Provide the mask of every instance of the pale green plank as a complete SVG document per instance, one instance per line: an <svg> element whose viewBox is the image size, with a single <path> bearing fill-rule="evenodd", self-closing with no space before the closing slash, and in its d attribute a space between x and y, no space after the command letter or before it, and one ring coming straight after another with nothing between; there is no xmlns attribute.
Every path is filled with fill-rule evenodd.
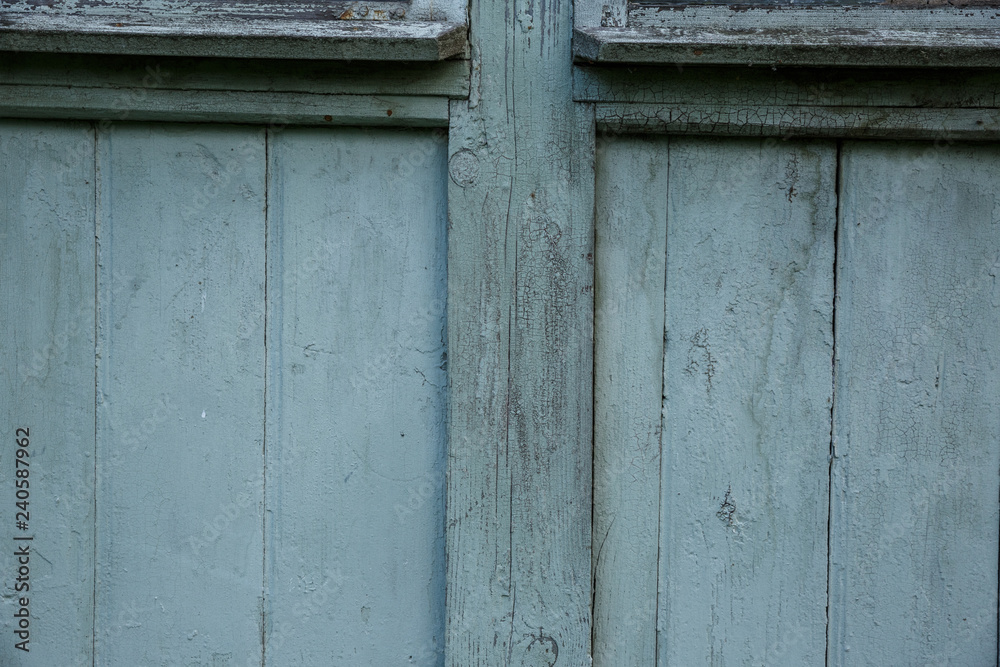
<svg viewBox="0 0 1000 667"><path fill-rule="evenodd" d="M445 362L446 196L445 143L430 131L317 130L272 133L269 151L267 482L267 548L268 587L266 665L439 665L443 659L444 605L444 524L446 384Z"/></svg>
<svg viewBox="0 0 1000 667"><path fill-rule="evenodd" d="M0 114L10 117L92 119L101 121L103 127L115 121L165 121L266 124L283 127L287 125L356 125L442 127L448 122L448 100L442 97L416 96L330 95L296 92L199 91L196 95L189 91L135 87L122 89L114 96L102 87L13 85L0 84Z"/></svg>
<svg viewBox="0 0 1000 667"><path fill-rule="evenodd" d="M832 143L674 139L670 142L667 229L666 328L658 664L662 665L731 664L822 665L825 648L828 488L830 429L836 150Z"/></svg>
<svg viewBox="0 0 1000 667"><path fill-rule="evenodd" d="M0 121L0 342L4 357L0 403L2 418L0 532L3 536L0 665L72 666L91 664L93 615L94 461L94 131L87 125ZM28 470L28 530L17 530L15 470ZM17 649L18 600L27 597L30 619L27 653ZM29 466L15 468L16 428L29 428ZM20 545L29 545L27 581L16 582L22 558L14 555ZM16 542L14 536L34 539ZM15 591L15 585L30 588Z"/></svg>
<svg viewBox="0 0 1000 667"><path fill-rule="evenodd" d="M98 136L99 194L98 474L96 663L100 665L259 664L261 649L262 529L264 381L264 331L259 321L263 308L265 273L264 130L225 127L120 125Z"/></svg>
<svg viewBox="0 0 1000 667"><path fill-rule="evenodd" d="M1000 265L1000 151L996 147L931 144L848 143L842 153L842 198L838 263L836 451L831 539L832 551L830 665L934 664L963 665L997 664L998 469L1000 465L1000 291L996 279Z"/></svg>
<svg viewBox="0 0 1000 667"><path fill-rule="evenodd" d="M907 108L872 106L766 105L754 106L725 102L721 104L627 104L614 103L597 105L597 120L600 128L616 133L633 132L752 137L772 136L786 138L796 137L877 138L951 140L996 140L1000 135L1000 110L987 108Z"/></svg>
<svg viewBox="0 0 1000 667"><path fill-rule="evenodd" d="M594 665L605 666L655 664L658 557L662 377L666 236L667 140L663 138L629 138L607 141L599 155L596 172L595 323L595 372L593 560L595 590L594 605Z"/></svg>
<svg viewBox="0 0 1000 667"><path fill-rule="evenodd" d="M572 103L571 76L572 2L519 7L489 0L474 0L470 5L473 82L469 101L452 103L449 148L449 332L451 407L448 506L448 664L457 667L493 665L586 665L590 659L592 585L591 556L593 377L593 244L594 132L592 107Z"/></svg>

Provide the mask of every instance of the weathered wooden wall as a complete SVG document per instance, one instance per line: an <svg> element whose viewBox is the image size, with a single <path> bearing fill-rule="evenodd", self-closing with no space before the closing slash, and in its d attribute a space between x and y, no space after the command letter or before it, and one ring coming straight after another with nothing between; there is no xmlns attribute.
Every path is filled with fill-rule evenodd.
<svg viewBox="0 0 1000 667"><path fill-rule="evenodd" d="M15 579L4 574L1 665L264 664L580 665L798 664L995 664L997 656L1000 287L1000 154L992 144L962 145L950 137L996 137L993 74L936 75L911 88L885 72L842 78L805 96L808 75L572 68L569 2L515 12L485 0L472 3L471 60L389 72L375 64L311 67L185 61L173 83L145 94L143 65L107 57L5 60L3 115L87 118L126 114L134 124L0 120L0 333L5 359L0 410L11 432L0 452L3 573L17 572L16 544L31 541L32 653L14 649ZM17 428L30 429L31 529L16 529L14 440ZM934 143L790 141L793 135L939 137ZM623 136L637 129L698 134L788 133L785 140ZM788 96L796 113L746 116L736 97L764 109ZM351 124L449 127L449 131L345 128ZM677 121L675 103L706 121Z"/></svg>
<svg viewBox="0 0 1000 667"><path fill-rule="evenodd" d="M1000 437L1000 284L1000 150L990 145L880 143L845 143L841 163L842 189L838 271L836 396L831 527L830 665L873 663L987 665L997 661L997 635Z"/></svg>
<svg viewBox="0 0 1000 667"><path fill-rule="evenodd" d="M595 664L825 664L944 664L983 665L996 662L1000 415L996 408L1000 332L998 156L995 147L954 144L854 143L624 137L610 139L598 159L595 366Z"/></svg>
<svg viewBox="0 0 1000 667"><path fill-rule="evenodd" d="M272 664L439 664L443 658L444 619L445 327L446 229L444 140L427 130L283 129L233 126L120 124L108 128L15 121L0 123L0 189L5 385L0 404L9 425L30 428L31 451L32 637L29 654L13 648L14 600L5 594L0 663L5 665ZM14 523L14 430L0 456L11 496L0 511L7 536ZM14 542L4 545L4 587L13 586Z"/></svg>

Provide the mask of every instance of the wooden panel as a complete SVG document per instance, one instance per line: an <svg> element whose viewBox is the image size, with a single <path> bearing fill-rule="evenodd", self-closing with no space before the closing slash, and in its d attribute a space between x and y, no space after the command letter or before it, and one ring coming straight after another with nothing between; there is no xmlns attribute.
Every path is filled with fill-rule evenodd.
<svg viewBox="0 0 1000 667"><path fill-rule="evenodd" d="M981 70L849 68L750 68L744 67L705 68L641 66L629 67L591 66L574 68L574 96L576 100L628 105L658 105L671 108L688 107L721 108L726 100L740 100L734 115L750 116L749 109L791 107L897 108L900 112L913 109L996 108L996 90L1000 83L1000 73L993 70ZM7 76L12 82L15 75L33 82L58 85L33 73L35 65L24 62ZM200 81L211 82L210 76L202 75Z"/></svg>
<svg viewBox="0 0 1000 667"><path fill-rule="evenodd" d="M627 27L580 27L574 33L574 57L584 62L684 65L916 67L997 67L997 40L991 27L1000 11L982 7L940 7L929 12L910 8L866 7L814 7L806 11L777 11L773 8L738 6L690 6L683 11L665 11L660 7L630 7Z"/></svg>
<svg viewBox="0 0 1000 667"><path fill-rule="evenodd" d="M325 95L341 94L391 96L435 96L464 97L468 95L470 68L468 60L452 60L429 63L397 63L387 66L383 62L286 60L160 57L140 58L125 56L23 53L6 53L0 64L0 82L7 84L96 87L113 89L123 95L129 88L135 96L148 89L297 92Z"/></svg>
<svg viewBox="0 0 1000 667"><path fill-rule="evenodd" d="M836 451L831 535L830 664L995 664L997 659L998 471L1000 467L1000 373L1000 292L996 277L1000 268L1000 148L937 144L848 143L843 148L841 218L838 261Z"/></svg>
<svg viewBox="0 0 1000 667"><path fill-rule="evenodd" d="M267 558L269 592L266 655L268 664L438 664L442 661L444 622L444 500L446 392L445 355L446 220L445 145L434 133L320 129L273 133L269 153L268 337L267 464Z"/></svg>
<svg viewBox="0 0 1000 667"><path fill-rule="evenodd" d="M89 126L0 121L0 282L0 338L4 352L0 400L3 434L0 462L3 489L0 518L4 540L2 553L3 590L0 659L2 665L90 665L92 660L94 499L94 132ZM28 457L15 464L16 432L20 428L28 429ZM17 517L15 480L28 494L25 517ZM30 617L26 635L18 636L21 609L20 598L27 598ZM26 519L27 529L19 529L15 521Z"/></svg>
<svg viewBox="0 0 1000 667"><path fill-rule="evenodd" d="M830 433L834 232L835 222L835 147L832 143L674 139L670 142L667 228L666 327L661 523L659 664L664 665L727 664L822 664L825 648L828 488Z"/></svg>
<svg viewBox="0 0 1000 667"><path fill-rule="evenodd" d="M245 32L265 32L271 27L269 23L283 20L299 20L313 23L314 32L309 34L322 34L324 29L370 23L401 24L403 28L409 23L428 21L446 21L463 22L467 6L459 0L83 0L72 5L49 4L45 5L32 4L31 0L14 0L7 5L15 12L31 12L44 16L88 16L98 20L103 19L108 27L126 28L144 24L148 26L155 19L173 18L200 19L205 23L225 19L246 21L243 26ZM110 18L128 19L126 25L119 26L111 23Z"/></svg>
<svg viewBox="0 0 1000 667"><path fill-rule="evenodd" d="M98 136L99 193L98 486L96 664L259 664L263 537L262 527L264 380L264 331L255 318L264 310L264 132L256 129L195 126L155 127L123 124Z"/></svg>
<svg viewBox="0 0 1000 667"><path fill-rule="evenodd" d="M776 136L785 139L796 137L881 138L949 140L977 139L986 140L1000 138L1000 110L995 109L913 108L846 106L736 106L728 103L723 105L596 104L598 125L604 130L618 133L629 132L711 135L717 136L752 137Z"/></svg>
<svg viewBox="0 0 1000 667"><path fill-rule="evenodd" d="M189 7L141 14L127 7L114 8L109 12L75 13L18 8L5 11L5 21L0 26L0 50L15 51L162 56L344 60L437 61L463 54L466 47L466 28L465 24L434 21L338 21L277 17L221 16Z"/></svg>
<svg viewBox="0 0 1000 667"><path fill-rule="evenodd" d="M469 100L452 103L449 146L449 336L451 401L449 447L447 664L456 667L511 665L584 665L590 661L592 584L591 561L593 378L593 235L594 141L593 108L571 101L572 2L554 2L514 10L486 0L469 3L474 79Z"/></svg>
<svg viewBox="0 0 1000 667"><path fill-rule="evenodd" d="M608 143L599 154L596 172L595 318L595 380L593 555L594 583L594 665L603 666L656 664L656 606L659 529L660 461L666 236L667 142L665 138L624 138Z"/></svg>
<svg viewBox="0 0 1000 667"><path fill-rule="evenodd" d="M376 96L362 95L320 95L308 93L202 91L196 94L181 90L153 90L142 88L127 88L112 97L105 88L6 85L0 84L0 114L13 117L93 119L102 121L102 129L114 121L126 120L135 121L232 122L280 125L395 125L425 127L446 126L448 117L447 100L439 97Z"/></svg>

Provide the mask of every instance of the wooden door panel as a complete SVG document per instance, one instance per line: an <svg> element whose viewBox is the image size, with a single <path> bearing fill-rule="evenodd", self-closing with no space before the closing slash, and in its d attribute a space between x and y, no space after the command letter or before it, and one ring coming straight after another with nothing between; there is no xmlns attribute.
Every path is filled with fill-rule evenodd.
<svg viewBox="0 0 1000 667"><path fill-rule="evenodd" d="M834 235L836 212L835 184L836 146L830 142L816 143L685 139L671 141L667 221L666 331L661 504L660 665L753 661L768 664L817 664L824 649L827 493L831 392L830 373Z"/></svg>
<svg viewBox="0 0 1000 667"><path fill-rule="evenodd" d="M31 534L30 652L15 649L16 599L6 595L0 661L3 665L259 664L439 664L443 661L446 366L446 215L445 144L429 130L271 129L214 125L121 124L99 129L87 124L0 123L0 176L4 344L10 358L2 407L9 426L29 429L31 521L23 535L14 526L15 432L0 454L11 501L2 508L6 540ZM18 558L13 547L4 549L4 585L13 588Z"/></svg>
<svg viewBox="0 0 1000 667"><path fill-rule="evenodd" d="M644 640L640 664L711 664L752 661L768 664L817 664L825 652L827 490L831 398L832 315L836 146L831 143L664 139L655 146L641 142L615 144L602 158L598 188L598 220L595 475L595 567L597 575L596 637L607 639L594 650L611 665L634 650L629 638ZM616 576L601 576L604 556L644 563L642 579L629 582L630 597L620 597ZM657 599L657 645L649 643L648 608L633 609L635 600ZM658 562L658 585L651 591L649 563ZM645 247L659 238L665 262ZM651 306L653 291L665 293L658 312ZM650 362L662 370L651 388ZM664 229L652 235L648 230L653 221Z"/></svg>
<svg viewBox="0 0 1000 667"><path fill-rule="evenodd" d="M264 302L265 200L264 132L257 128L133 125L98 134L98 240L97 567L95 640L97 664L242 664L260 659L260 623L263 546L264 330L244 326L247 314L262 311Z"/></svg>
<svg viewBox="0 0 1000 667"><path fill-rule="evenodd" d="M842 158L842 186L838 273L834 494L831 518L831 575L830 664L940 664L993 665L997 657L998 471L1000 467L1000 286L1000 150L995 146L889 143L845 143Z"/></svg>
<svg viewBox="0 0 1000 667"><path fill-rule="evenodd" d="M267 486L268 664L438 664L443 655L444 607L444 561L446 193L444 144L425 131L303 130L276 132L269 149L268 292L269 296Z"/></svg>
<svg viewBox="0 0 1000 667"><path fill-rule="evenodd" d="M1000 295L995 278L1000 266L1000 151L994 145L799 142L624 138L607 145L598 162L595 361L595 663L600 664L698 664L745 663L856 665L913 664L992 664L997 660L998 472L1000 468L1000 414L995 405L1000 383ZM662 383L650 368L663 358Z"/></svg>

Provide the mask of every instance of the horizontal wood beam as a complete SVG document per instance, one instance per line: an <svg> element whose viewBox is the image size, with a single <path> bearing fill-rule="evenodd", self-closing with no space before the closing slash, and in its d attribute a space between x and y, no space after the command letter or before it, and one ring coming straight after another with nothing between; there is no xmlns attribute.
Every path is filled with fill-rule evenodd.
<svg viewBox="0 0 1000 667"><path fill-rule="evenodd" d="M424 97L221 91L201 91L193 95L190 91L137 88L120 89L112 96L106 88L0 85L0 117L106 120L110 122L131 121L221 122L290 125L343 125L445 127L448 123L448 99L443 97Z"/></svg>
<svg viewBox="0 0 1000 667"><path fill-rule="evenodd" d="M574 97L576 101L655 104L668 106L719 104L729 100L744 106L848 106L948 108L1000 108L1000 73L987 70L928 69L917 72L912 70L861 68L797 68L697 67L619 66L577 66L574 72Z"/></svg>
<svg viewBox="0 0 1000 667"><path fill-rule="evenodd" d="M629 27L585 27L574 30L574 56L578 62L706 65L888 67L1000 67L1000 35L995 31L1000 12L993 10L892 10L880 7L866 7L735 11L724 6L638 12L629 15Z"/></svg>
<svg viewBox="0 0 1000 667"><path fill-rule="evenodd" d="M316 93L322 94L445 96L451 98L467 98L469 93L469 60L412 63L398 62L387 68L384 63L365 61L270 60L237 58L181 58L175 57L40 53L2 53L0 57L0 84L18 84L61 87L76 86L108 89L116 92L123 88L149 88L196 91L213 90Z"/></svg>
<svg viewBox="0 0 1000 667"><path fill-rule="evenodd" d="M51 13L11 11L0 17L0 50L15 51L210 57L343 60L436 61L463 55L466 50L466 26L462 24L424 21L319 20L202 15L154 16Z"/></svg>
<svg viewBox="0 0 1000 667"><path fill-rule="evenodd" d="M607 134L628 133L708 134L720 136L763 137L818 137L916 139L943 141L976 140L995 140L1000 138L1000 109L938 109L846 106L842 107L759 105L675 105L602 103L596 105L598 128L605 133L604 141L609 140Z"/></svg>

